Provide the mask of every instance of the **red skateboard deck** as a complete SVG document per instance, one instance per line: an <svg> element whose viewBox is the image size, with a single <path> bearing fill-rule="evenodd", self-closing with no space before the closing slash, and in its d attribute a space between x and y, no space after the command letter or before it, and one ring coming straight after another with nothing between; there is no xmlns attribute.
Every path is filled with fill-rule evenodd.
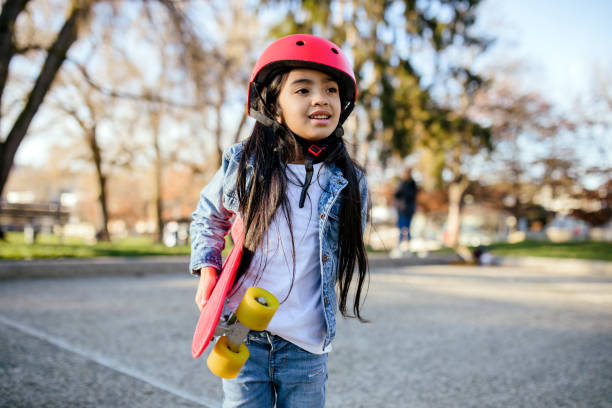
<svg viewBox="0 0 612 408"><path fill-rule="evenodd" d="M244 236L243 229L243 222L238 216L232 225L231 232L232 238L234 242L234 246L230 253L224 262L222 268L218 281L208 301L202 309L194 334L192 344L192 357L197 358L201 355L208 345L213 335L220 318L227 295L233 285L242 254Z"/></svg>

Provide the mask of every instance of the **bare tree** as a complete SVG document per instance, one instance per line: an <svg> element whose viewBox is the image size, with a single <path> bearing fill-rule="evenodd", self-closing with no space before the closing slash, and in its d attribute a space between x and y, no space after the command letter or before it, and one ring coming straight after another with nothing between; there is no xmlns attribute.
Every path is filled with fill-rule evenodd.
<svg viewBox="0 0 612 408"><path fill-rule="evenodd" d="M239 1L230 1L224 13L220 13L217 20L218 25L225 28L225 34L217 44L211 69L213 83L212 92L209 96L212 102L216 126L214 132L214 149L216 153L215 162L217 167L221 164L222 144L222 138L228 131L223 124L223 120L226 115L228 105L235 96L235 89L245 89L249 79L250 69L254 63L252 52L256 39L252 34L256 31L257 21ZM235 128L233 141L238 141L243 128L246 122L246 110L243 110ZM246 92L241 92L240 101L247 100L244 96Z"/></svg>
<svg viewBox="0 0 612 408"><path fill-rule="evenodd" d="M204 48L202 39L197 37L193 28L182 9L184 5L168 0L157 0L153 2L129 3L104 2L100 0L72 0L62 26L48 46L44 42L23 44L19 42L18 21L21 16L27 15L29 8L41 9L41 4L24 0L7 0L3 3L0 18L0 107L7 84L11 81L9 68L15 56L19 56L34 52L44 53L45 57L37 77L30 89L19 113L5 138L0 141L0 195L1 195L9 175L15 155L32 121L68 55L68 51L77 40L82 27L89 23L95 4L100 12L111 10L104 23L99 22L98 26L105 24L110 28L99 35L103 40L110 41L120 35L114 31L113 23L107 24L119 18L125 8L139 8L145 11L154 10L156 18L166 19L159 33L170 28L175 44L157 44L164 46L182 47L184 52L177 53L180 60L180 68L195 81L197 89L205 89L206 58L208 54ZM88 75L87 67L82 68L86 81L97 90L110 95L143 100L141 95L105 87L97 77ZM82 121L92 141L96 139L97 127ZM94 143L91 146L94 157L102 156L99 148ZM114 69L118 67L125 72L125 66L108 64L106 68ZM107 183L102 170L100 170L100 183ZM33 20L28 29L36 31ZM128 56L126 52L116 49L120 55ZM6 118L1 110L0 121ZM51 10L55 17L59 10ZM72 111L73 118L76 110ZM115 44L121 42L114 40Z"/></svg>
<svg viewBox="0 0 612 408"><path fill-rule="evenodd" d="M92 1L82 0L72 2L72 6L61 28L52 44L46 49L46 57L38 76L29 94L22 110L11 127L7 136L0 144L0 196L3 191L18 148L25 136L32 121L50 88L53 81L66 58L68 51L77 39L79 25L84 22L90 11ZM4 2L0 16L0 102L8 80L10 63L14 56L38 47L34 45L22 48L16 42L15 28L17 19L24 12L29 0L8 0Z"/></svg>
<svg viewBox="0 0 612 408"><path fill-rule="evenodd" d="M103 97L77 75L67 72L59 78L58 85L62 87L65 93L68 93L70 87L70 97L63 100L55 100L54 105L75 121L81 130L84 143L88 151L86 160L94 164L96 178L98 185L98 200L100 207L102 219L102 224L98 233L98 239L109 242L110 236L108 226L109 220L108 187L108 166L103 157L103 149L99 140L99 127L102 121L109 118L108 103Z"/></svg>
<svg viewBox="0 0 612 408"><path fill-rule="evenodd" d="M574 125L567 119L556 115L552 106L542 95L532 91L522 91L516 81L517 68L513 66L504 67L496 67L497 76L492 75L493 79L490 86L479 91L469 109L469 114L476 119L491 124L493 151L486 163L489 167L488 176L495 175L496 179L491 181L506 184L508 192L506 209L516 217L520 217L524 211L524 205L532 200L535 190L527 191L526 185L541 185L544 174L539 175L535 181L531 174L538 162L546 167L547 160L541 161L533 157L534 153L532 147L537 145L542 146L546 143L557 145L556 141L563 130L573 129ZM559 153L556 147L548 153L552 154Z"/></svg>
<svg viewBox="0 0 612 408"><path fill-rule="evenodd" d="M160 144L160 123L162 115L162 110L158 107L153 105L149 109L149 116L152 134L154 154L154 187L155 195L154 199L155 203L155 214L157 231L156 238L156 242L162 242L163 234L164 223L162 215L163 210L162 189L162 181L163 159Z"/></svg>

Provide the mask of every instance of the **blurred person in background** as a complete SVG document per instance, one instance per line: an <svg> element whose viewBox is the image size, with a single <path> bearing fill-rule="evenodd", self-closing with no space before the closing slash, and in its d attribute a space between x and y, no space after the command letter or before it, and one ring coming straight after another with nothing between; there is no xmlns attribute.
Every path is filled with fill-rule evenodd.
<svg viewBox="0 0 612 408"><path fill-rule="evenodd" d="M410 229L412 220L416 206L416 198L418 189L416 184L412 177L412 172L411 168L407 168L403 171L400 183L394 195L394 200L398 216L397 225L398 225L399 233L398 245L396 249L402 252L406 252L408 250L409 242L411 238Z"/></svg>

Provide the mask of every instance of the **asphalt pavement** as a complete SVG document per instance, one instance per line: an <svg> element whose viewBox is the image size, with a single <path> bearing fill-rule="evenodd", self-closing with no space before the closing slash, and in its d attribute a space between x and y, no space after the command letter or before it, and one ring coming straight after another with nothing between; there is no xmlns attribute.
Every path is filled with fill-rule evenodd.
<svg viewBox="0 0 612 408"><path fill-rule="evenodd" d="M330 356L327 407L612 407L612 276L537 268L500 266L494 267L383 264L373 267L363 314L372 322L363 324L351 319L338 319L338 333ZM191 334L198 316L193 300L197 280L182 272L34 279L7 279L0 281L0 407L219 407L222 397L220 382L205 367L206 355L196 360L190 356Z"/></svg>

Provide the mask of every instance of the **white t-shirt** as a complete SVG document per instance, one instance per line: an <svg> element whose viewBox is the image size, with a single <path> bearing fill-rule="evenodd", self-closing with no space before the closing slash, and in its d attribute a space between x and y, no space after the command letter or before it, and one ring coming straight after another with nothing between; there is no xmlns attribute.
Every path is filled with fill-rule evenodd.
<svg viewBox="0 0 612 408"><path fill-rule="evenodd" d="M309 187L303 208L299 208L299 200L306 172L303 164L289 164L287 171L287 191L295 251L295 271L294 268L292 246L288 223L282 209L277 210L260 247L256 250L249 268L239 284L239 289L231 295L228 306L234 311L248 287L255 286L261 287L273 293L281 304L266 330L279 336L305 350L315 354L322 354L331 351L331 344L323 351L323 345L326 332L325 318L321 298L321 281L318 204L324 183L321 163L314 165L313 177Z"/></svg>

